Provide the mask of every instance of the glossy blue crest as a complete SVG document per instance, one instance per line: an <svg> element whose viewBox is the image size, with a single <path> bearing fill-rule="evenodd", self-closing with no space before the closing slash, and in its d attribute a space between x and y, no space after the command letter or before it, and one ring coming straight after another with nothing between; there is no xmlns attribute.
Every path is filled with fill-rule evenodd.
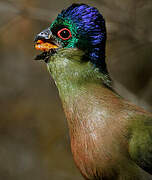
<svg viewBox="0 0 152 180"><path fill-rule="evenodd" d="M106 31L105 22L102 15L100 13L97 9L88 5L84 4L73 4L68 8L62 11L59 15L59 17L67 19L72 20L73 23L76 24L77 30L77 36L79 36L77 44L77 47L86 51L87 58L97 67L103 72L107 72L105 61L105 53L106 35Z"/></svg>

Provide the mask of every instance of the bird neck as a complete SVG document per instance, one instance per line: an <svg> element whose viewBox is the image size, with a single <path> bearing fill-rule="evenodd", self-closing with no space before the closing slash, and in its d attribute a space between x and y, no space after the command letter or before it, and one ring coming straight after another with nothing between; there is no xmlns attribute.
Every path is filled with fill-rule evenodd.
<svg viewBox="0 0 152 180"><path fill-rule="evenodd" d="M96 91L100 93L99 97L103 95L103 97L107 96L107 91L111 93L113 91L109 90L111 87L111 81L108 74L104 73L103 73L96 68L94 66L91 62L83 62L81 61L81 57L83 54L83 52L77 51L72 50L72 57L69 51L71 50L67 49L63 49L65 50L63 51L59 57L59 53L53 56L52 55L50 62L46 65L48 65L48 69L50 72L54 80L59 92L59 95L61 99L68 122L71 124L71 123L77 115L79 113L74 113L72 112L76 109L77 112L83 111L81 107L86 103L90 101L90 97L93 101L95 96ZM64 56L64 52L65 54L67 56ZM106 100L102 100L105 101L106 103ZM67 55L68 53L69 57Z"/></svg>
<svg viewBox="0 0 152 180"><path fill-rule="evenodd" d="M80 96L85 90L86 94L88 90L90 85L98 85L105 88L105 87L112 90L111 85L111 80L109 76L109 74L101 73L98 69L93 67L91 63L89 61L88 66L87 66L81 71L73 72L69 70L65 71L58 70L56 65L56 69L55 71L51 71L51 74L53 78L58 89L61 100L68 103L69 100L75 99L76 96ZM50 71L50 68L47 69ZM51 68L52 69L54 69L54 67ZM61 73L58 73L59 72Z"/></svg>

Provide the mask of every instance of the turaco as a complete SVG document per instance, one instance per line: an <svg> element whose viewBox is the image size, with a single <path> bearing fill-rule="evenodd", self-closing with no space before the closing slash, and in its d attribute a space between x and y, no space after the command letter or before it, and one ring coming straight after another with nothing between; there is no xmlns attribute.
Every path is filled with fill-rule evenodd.
<svg viewBox="0 0 152 180"><path fill-rule="evenodd" d="M152 114L123 99L112 89L111 82L107 69L105 61L106 28L104 18L96 8L83 4L73 4L60 13L50 27L37 35L35 39L35 48L44 51L35 58L38 60L44 60L47 64L48 69L55 82L58 89L68 123L71 142L72 153L76 164L85 179L90 180L152 180Z"/></svg>

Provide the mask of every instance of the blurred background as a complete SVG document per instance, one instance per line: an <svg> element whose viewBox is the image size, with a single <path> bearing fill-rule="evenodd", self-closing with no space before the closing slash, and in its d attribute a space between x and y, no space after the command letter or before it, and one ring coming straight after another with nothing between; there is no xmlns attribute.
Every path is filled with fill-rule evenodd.
<svg viewBox="0 0 152 180"><path fill-rule="evenodd" d="M57 90L52 80L47 71L45 63L38 61L34 61L34 57L38 52L34 49L33 40L36 34L50 25L60 11L75 2L80 2L87 3L96 7L102 12L106 20L108 34L107 49L107 60L109 71L114 82L114 87L122 96L152 112L152 0L98 0L90 1L85 0L81 1L67 0L63 1L59 0L0 0L0 179L7 180L74 180L83 180L74 164L70 149L67 124L62 109Z"/></svg>

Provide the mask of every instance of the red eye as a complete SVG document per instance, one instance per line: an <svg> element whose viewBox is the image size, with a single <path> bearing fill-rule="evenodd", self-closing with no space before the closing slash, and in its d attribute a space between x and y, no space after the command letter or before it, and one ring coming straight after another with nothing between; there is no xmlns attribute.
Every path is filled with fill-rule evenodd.
<svg viewBox="0 0 152 180"><path fill-rule="evenodd" d="M63 40L67 40L72 37L71 31L69 29L65 28L64 28L60 30L59 30L57 34L59 38L61 38Z"/></svg>

